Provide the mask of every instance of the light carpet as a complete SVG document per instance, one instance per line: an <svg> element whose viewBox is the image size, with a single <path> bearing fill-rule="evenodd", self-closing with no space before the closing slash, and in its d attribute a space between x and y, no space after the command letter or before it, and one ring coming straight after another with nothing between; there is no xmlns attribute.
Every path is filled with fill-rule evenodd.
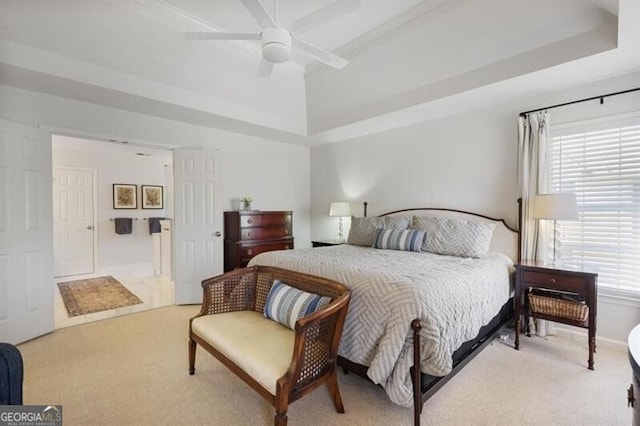
<svg viewBox="0 0 640 426"><path fill-rule="evenodd" d="M173 306L64 329L20 345L25 365L24 404L63 404L64 425L273 425L274 408L201 348L197 350L196 375L189 377L187 343L188 319L197 313L199 306ZM548 339L523 337L519 352L497 340L489 346L425 404L421 421L426 425L630 425L632 412L626 405L626 390L632 378L626 353L598 347L594 372L586 369L587 349L560 338ZM356 376L338 373L339 381L346 414L337 414L327 390L323 386L289 406L289 425L412 425L412 410L392 404L382 389Z"/></svg>
<svg viewBox="0 0 640 426"><path fill-rule="evenodd" d="M125 287L121 283L111 276L103 276L94 278L77 280L57 283L66 309L70 317L119 308L142 303L140 299Z"/></svg>

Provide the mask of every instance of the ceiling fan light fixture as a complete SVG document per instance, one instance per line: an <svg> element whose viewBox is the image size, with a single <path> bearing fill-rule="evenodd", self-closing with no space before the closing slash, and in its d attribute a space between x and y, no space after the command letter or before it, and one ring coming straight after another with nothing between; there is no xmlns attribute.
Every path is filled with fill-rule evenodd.
<svg viewBox="0 0 640 426"><path fill-rule="evenodd" d="M291 56L291 34L286 29L280 28L265 28L262 32L261 36L262 44L262 54L265 60L275 63L280 63L288 61Z"/></svg>

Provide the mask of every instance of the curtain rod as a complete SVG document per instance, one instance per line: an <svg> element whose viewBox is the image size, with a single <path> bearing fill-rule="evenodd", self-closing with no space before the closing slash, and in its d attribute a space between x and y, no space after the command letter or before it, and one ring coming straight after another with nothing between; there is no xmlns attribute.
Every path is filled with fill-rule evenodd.
<svg viewBox="0 0 640 426"><path fill-rule="evenodd" d="M600 99L602 105L604 98L623 94L640 90L640 86L636 88L630 89L622 91L611 93L601 95L587 98L550 106L545 107L523 112L520 113L519 116L523 117L530 113L546 110L578 103L599 99Z"/></svg>

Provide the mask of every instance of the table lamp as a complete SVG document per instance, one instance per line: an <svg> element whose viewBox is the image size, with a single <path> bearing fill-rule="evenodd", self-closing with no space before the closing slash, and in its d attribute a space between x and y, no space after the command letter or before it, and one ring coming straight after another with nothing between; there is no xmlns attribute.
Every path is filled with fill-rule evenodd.
<svg viewBox="0 0 640 426"><path fill-rule="evenodd" d="M334 217L339 217L339 222L338 241L342 242L344 241L343 224L343 217L350 217L350 204L347 202L331 202L329 216Z"/></svg>
<svg viewBox="0 0 640 426"><path fill-rule="evenodd" d="M578 213L576 195L571 193L558 193L556 194L540 194L535 196L533 216L535 219L546 220L553 220L553 260L555 263L556 257L556 220L573 220L578 219Z"/></svg>

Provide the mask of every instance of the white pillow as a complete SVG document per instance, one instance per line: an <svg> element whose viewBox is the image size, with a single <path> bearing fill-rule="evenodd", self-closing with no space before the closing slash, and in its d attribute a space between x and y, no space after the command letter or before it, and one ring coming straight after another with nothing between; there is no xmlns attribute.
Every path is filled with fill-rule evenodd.
<svg viewBox="0 0 640 426"><path fill-rule="evenodd" d="M495 223L477 221L465 219L438 217L422 217L414 216L413 221L412 228L425 230L426 233L422 248L422 251L445 255L476 258L485 257L489 249L490 244L495 227Z"/></svg>

